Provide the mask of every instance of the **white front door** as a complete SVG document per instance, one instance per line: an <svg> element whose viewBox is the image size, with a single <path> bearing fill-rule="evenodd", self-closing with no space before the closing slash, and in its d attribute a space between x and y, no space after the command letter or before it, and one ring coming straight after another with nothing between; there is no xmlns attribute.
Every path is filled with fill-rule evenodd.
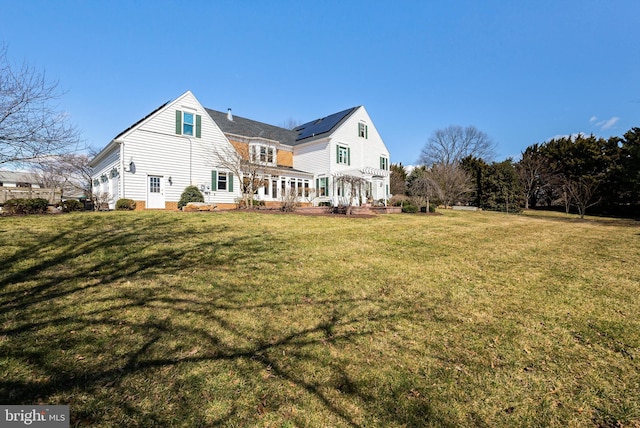
<svg viewBox="0 0 640 428"><path fill-rule="evenodd" d="M386 198L384 186L384 182L380 179L378 178L374 178L371 183L372 189L372 198L374 202L376 202L382 199Z"/></svg>
<svg viewBox="0 0 640 428"><path fill-rule="evenodd" d="M163 176L148 176L148 187L147 204L146 208L151 209L164 209L165 207L164 191Z"/></svg>

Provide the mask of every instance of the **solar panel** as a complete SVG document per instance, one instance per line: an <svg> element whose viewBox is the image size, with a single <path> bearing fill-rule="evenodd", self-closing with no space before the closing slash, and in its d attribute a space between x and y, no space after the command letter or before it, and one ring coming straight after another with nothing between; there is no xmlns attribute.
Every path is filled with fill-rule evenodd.
<svg viewBox="0 0 640 428"><path fill-rule="evenodd" d="M294 128L294 131L298 133L296 141L326 133L330 131L345 117L354 109L351 108L307 123Z"/></svg>

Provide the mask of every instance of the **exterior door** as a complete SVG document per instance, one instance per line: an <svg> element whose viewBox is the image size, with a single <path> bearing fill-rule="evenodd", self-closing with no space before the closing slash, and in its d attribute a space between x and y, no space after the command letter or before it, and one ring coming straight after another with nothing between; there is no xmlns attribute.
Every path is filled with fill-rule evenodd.
<svg viewBox="0 0 640 428"><path fill-rule="evenodd" d="M164 209L165 207L163 176L148 176L148 189L147 204L146 208L151 209Z"/></svg>

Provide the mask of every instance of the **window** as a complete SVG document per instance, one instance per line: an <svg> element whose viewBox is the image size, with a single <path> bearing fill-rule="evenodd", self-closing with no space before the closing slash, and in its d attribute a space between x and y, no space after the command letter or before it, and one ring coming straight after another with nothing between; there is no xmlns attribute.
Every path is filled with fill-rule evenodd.
<svg viewBox="0 0 640 428"><path fill-rule="evenodd" d="M337 163L339 164L350 165L350 148L343 146L338 145L337 148Z"/></svg>
<svg viewBox="0 0 640 428"><path fill-rule="evenodd" d="M176 134L179 135L194 136L197 138L201 138L201 116L193 113L185 112L176 109Z"/></svg>
<svg viewBox="0 0 640 428"><path fill-rule="evenodd" d="M255 162L262 162L271 164L274 163L276 149L274 147L264 146L251 146L251 160Z"/></svg>
<svg viewBox="0 0 640 428"><path fill-rule="evenodd" d="M217 188L219 190L226 190L227 188L227 175L223 173L219 174L218 173Z"/></svg>
<svg viewBox="0 0 640 428"><path fill-rule="evenodd" d="M389 169L388 160L386 157L380 157L380 169L384 170L388 170Z"/></svg>
<svg viewBox="0 0 640 428"><path fill-rule="evenodd" d="M194 126L194 115L190 113L184 112L183 121L183 134L193 136Z"/></svg>
<svg viewBox="0 0 640 428"><path fill-rule="evenodd" d="M309 180L304 180L303 184L304 188L303 196L308 197L310 196L309 189Z"/></svg>
<svg viewBox="0 0 640 428"><path fill-rule="evenodd" d="M365 123L359 122L358 125L358 136L367 139L368 137L368 127Z"/></svg>
<svg viewBox="0 0 640 428"><path fill-rule="evenodd" d="M226 190L233 193L233 174L229 172L219 172L214 170L211 174L212 176L212 190L215 191Z"/></svg>
<svg viewBox="0 0 640 428"><path fill-rule="evenodd" d="M272 198L277 198L277 190L278 186L277 185L278 181L277 180L273 180L271 183L271 188Z"/></svg>
<svg viewBox="0 0 640 428"><path fill-rule="evenodd" d="M318 196L328 196L328 177L323 177L316 179L316 184Z"/></svg>

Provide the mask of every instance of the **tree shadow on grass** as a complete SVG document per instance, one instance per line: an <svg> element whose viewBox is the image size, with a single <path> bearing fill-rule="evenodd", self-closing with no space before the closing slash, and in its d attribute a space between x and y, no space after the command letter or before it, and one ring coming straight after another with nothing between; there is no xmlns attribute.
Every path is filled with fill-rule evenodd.
<svg viewBox="0 0 640 428"><path fill-rule="evenodd" d="M254 425L273 414L305 426L306 418L283 410L292 402L298 407L322 408L330 425L363 426L370 416L384 425L448 425L423 397L398 406L398 399L406 399L411 381L397 384L385 393L370 388L346 369L350 356L336 358L331 351L357 348L362 339L375 337L381 324L391 324L417 316L411 310L375 311L364 316L358 309L368 305L383 308L386 302L378 297L347 298L331 296L305 303L294 297L270 302L262 290L270 284L242 283L237 265L254 265L258 259L274 263L290 250L288 242L263 231L231 232L228 225L212 223L203 228L206 237L195 238L191 230L161 217L127 219L126 225L107 216L102 235L85 231L96 226L92 218L79 221L15 252L4 260L5 271L0 276L0 313L3 317L0 346L8 375L0 380L0 401L5 404L70 403L73 425L214 426L232 423ZM294 317L283 318L293 326L262 323L261 317L280 317L289 310ZM207 409L213 402L221 404L213 416ZM363 414L353 415L352 406L361 407ZM288 389L284 396L277 396L282 388Z"/></svg>

